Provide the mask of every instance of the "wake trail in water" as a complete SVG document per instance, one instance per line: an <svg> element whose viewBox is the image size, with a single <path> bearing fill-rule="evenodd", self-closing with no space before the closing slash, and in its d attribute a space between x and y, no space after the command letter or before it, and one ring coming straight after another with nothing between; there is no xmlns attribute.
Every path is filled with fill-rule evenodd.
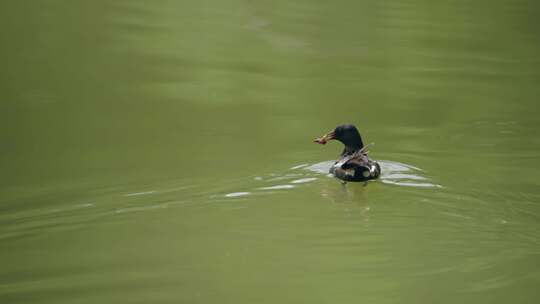
<svg viewBox="0 0 540 304"><path fill-rule="evenodd" d="M304 184L308 184L317 181L322 177L327 178L334 178L329 172L331 166L336 162L332 160L312 164L304 163L293 166L281 174L270 174L266 177L258 176L254 178L254 180L265 185L255 187L251 190L244 190L225 194L220 197L233 198L244 198L251 195L256 195L265 193L271 193L278 190L290 190ZM385 160L380 160L379 162L382 171L379 179L374 181L378 181L387 184L405 187L424 188L442 188L441 185L430 182L429 178L423 175L425 171L414 166L393 161Z"/></svg>

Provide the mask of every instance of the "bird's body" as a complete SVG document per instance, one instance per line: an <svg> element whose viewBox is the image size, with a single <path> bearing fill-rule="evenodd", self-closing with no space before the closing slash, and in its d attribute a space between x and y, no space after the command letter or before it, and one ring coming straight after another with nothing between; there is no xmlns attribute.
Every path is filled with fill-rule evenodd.
<svg viewBox="0 0 540 304"><path fill-rule="evenodd" d="M341 125L322 137L315 140L315 142L322 144L326 144L327 141L334 139L342 142L345 146L340 158L330 169L330 173L336 177L344 181L365 181L378 178L380 174L381 170L379 165L376 161L369 159L368 155L367 146L364 146L360 135L355 126L351 125Z"/></svg>
<svg viewBox="0 0 540 304"><path fill-rule="evenodd" d="M355 152L355 153L343 156L330 168L330 173L341 180L348 181L365 181L378 178L381 170L379 165L376 161L370 160L366 152Z"/></svg>

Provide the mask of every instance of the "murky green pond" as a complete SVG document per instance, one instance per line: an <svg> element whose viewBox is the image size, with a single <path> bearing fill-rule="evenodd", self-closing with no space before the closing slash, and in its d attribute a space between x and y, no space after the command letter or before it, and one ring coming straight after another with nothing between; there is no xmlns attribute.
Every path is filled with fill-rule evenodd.
<svg viewBox="0 0 540 304"><path fill-rule="evenodd" d="M538 105L540 93L540 6L537 1L220 1L5 1L0 2L0 303L524 303L537 303L540 280L540 111ZM345 121L358 125L365 142L376 142L369 155L382 164L382 178L367 185L350 183L344 186L325 173L342 148L336 142L320 147L311 140Z"/></svg>

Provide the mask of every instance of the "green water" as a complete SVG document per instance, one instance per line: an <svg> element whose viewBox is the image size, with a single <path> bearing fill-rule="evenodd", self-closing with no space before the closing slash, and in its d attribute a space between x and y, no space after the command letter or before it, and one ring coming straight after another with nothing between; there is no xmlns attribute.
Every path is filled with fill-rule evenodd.
<svg viewBox="0 0 540 304"><path fill-rule="evenodd" d="M92 1L5 1L0 4L0 303L532 303L537 303L540 280L540 127L538 101L540 94L540 6L537 1ZM383 177L376 182L343 185L324 174L342 148L335 142L322 147L310 141L345 121L358 125L365 142L376 142L369 155L382 163Z"/></svg>

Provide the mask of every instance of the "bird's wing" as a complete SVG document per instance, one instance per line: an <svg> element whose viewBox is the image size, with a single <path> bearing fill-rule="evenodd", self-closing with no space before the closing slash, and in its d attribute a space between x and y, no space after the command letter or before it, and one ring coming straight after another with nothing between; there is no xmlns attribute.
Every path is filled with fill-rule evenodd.
<svg viewBox="0 0 540 304"><path fill-rule="evenodd" d="M363 166L365 167L368 165L369 161L368 156L362 153L357 153L359 154L355 154L350 157L345 159L344 157L343 162L341 165L342 168L347 168Z"/></svg>

